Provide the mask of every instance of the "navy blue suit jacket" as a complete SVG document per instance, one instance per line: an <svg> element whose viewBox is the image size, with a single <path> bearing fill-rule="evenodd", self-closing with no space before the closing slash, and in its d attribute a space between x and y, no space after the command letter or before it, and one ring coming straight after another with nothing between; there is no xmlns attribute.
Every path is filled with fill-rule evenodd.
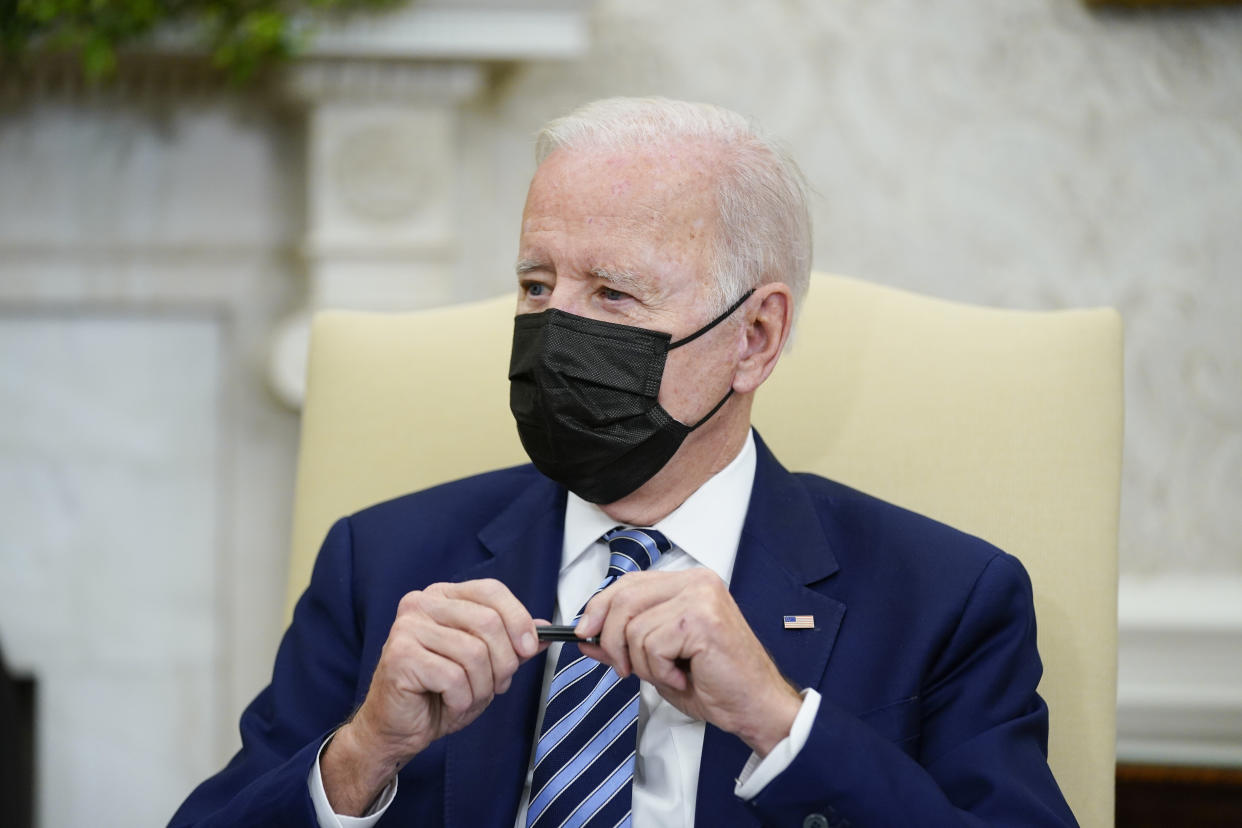
<svg viewBox="0 0 1242 828"><path fill-rule="evenodd" d="M807 743L790 766L749 803L735 798L732 787L750 751L739 739L708 724L702 755L696 821L699 826L800 826L808 814L824 814L828 823L864 826L1071 826L1075 822L1046 764L1047 710L1035 690L1041 674L1029 580L1017 560L975 538L820 477L787 472L759 440L754 487L736 558L731 591L755 632L787 677L799 687L814 687L824 697ZM565 491L526 465L451 483L374 506L332 526L278 653L272 681L241 716L242 748L225 769L198 787L173 818L173 826L314 826L306 780L322 740L362 701L402 595L435 582L495 577L506 584L536 617L552 617L562 544ZM401 771L399 793L380 825L511 828L530 755L545 655L521 667L510 686L468 727L433 744ZM813 614L814 630L784 630L784 614Z"/></svg>

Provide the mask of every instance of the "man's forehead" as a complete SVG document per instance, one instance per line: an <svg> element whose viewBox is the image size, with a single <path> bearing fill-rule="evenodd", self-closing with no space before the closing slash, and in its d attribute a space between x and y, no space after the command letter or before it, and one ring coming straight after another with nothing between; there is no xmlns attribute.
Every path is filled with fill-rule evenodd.
<svg viewBox="0 0 1242 828"><path fill-rule="evenodd" d="M595 146L559 148L548 155L540 165L540 169L556 168L568 182L607 180L619 196L627 186L636 190L645 186L657 189L688 187L699 189L712 184L722 171L726 150L718 142L706 139L674 137L664 141L624 146Z"/></svg>
<svg viewBox="0 0 1242 828"><path fill-rule="evenodd" d="M536 232L566 222L601 223L622 232L656 226L677 234L684 231L694 237L711 230L717 219L715 170L696 164L678 164L676 156L652 157L650 152L637 156L622 153L570 152L558 150L541 164L532 182L523 216L522 232Z"/></svg>

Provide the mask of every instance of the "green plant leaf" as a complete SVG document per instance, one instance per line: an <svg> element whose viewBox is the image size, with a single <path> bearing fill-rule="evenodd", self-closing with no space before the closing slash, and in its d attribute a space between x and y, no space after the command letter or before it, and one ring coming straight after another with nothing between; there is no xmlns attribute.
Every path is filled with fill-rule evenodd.
<svg viewBox="0 0 1242 828"><path fill-rule="evenodd" d="M306 13L347 12L396 6L408 0L0 0L0 49L11 57L46 49L70 52L78 57L84 75L93 80L105 79L116 72L117 54L163 24L183 25L199 33L201 46L210 53L213 64L237 80L250 78L267 66L288 58L304 45L308 36L304 21L292 22Z"/></svg>
<svg viewBox="0 0 1242 828"><path fill-rule="evenodd" d="M98 81L109 76L116 70L116 55L113 43L104 36L99 34L88 36L81 50L81 59L84 73L89 80Z"/></svg>

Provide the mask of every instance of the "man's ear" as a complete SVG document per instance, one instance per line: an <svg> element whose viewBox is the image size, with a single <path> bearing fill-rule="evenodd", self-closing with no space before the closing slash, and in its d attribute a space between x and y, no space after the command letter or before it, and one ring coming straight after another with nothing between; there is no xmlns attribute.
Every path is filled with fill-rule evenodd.
<svg viewBox="0 0 1242 828"><path fill-rule="evenodd" d="M791 330L793 319L793 299L791 289L782 282L765 283L757 288L753 297L746 303L743 352L733 383L733 391L743 394L756 390L768 377L778 361Z"/></svg>

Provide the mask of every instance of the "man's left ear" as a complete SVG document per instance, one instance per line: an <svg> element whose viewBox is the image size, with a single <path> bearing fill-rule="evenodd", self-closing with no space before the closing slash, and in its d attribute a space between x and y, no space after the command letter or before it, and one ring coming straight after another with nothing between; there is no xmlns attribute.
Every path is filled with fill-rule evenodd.
<svg viewBox="0 0 1242 828"><path fill-rule="evenodd" d="M777 363L791 329L793 320L793 298L790 288L782 282L771 282L759 286L752 297L744 304L745 321L743 350L733 383L733 391L742 394L753 392L766 380Z"/></svg>

